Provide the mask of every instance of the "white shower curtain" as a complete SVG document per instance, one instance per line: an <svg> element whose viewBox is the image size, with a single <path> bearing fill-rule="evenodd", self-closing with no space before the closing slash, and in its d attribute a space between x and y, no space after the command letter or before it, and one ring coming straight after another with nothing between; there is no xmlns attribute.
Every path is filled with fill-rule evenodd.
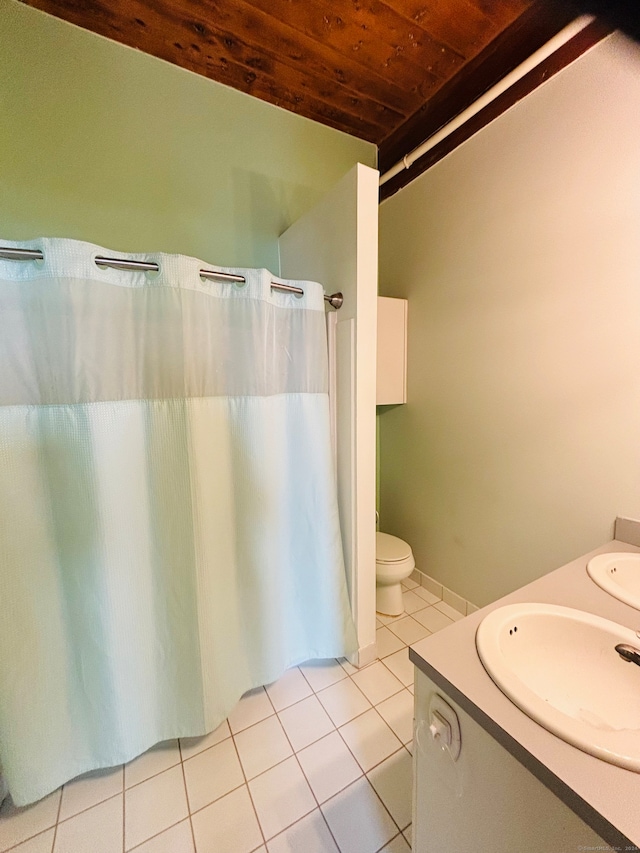
<svg viewBox="0 0 640 853"><path fill-rule="evenodd" d="M180 255L125 255L76 240L42 239L1 245L43 250L44 261L0 261L0 764L16 805L35 801L79 773L128 761L160 740L207 733L221 722L246 690L275 680L287 667L308 659L340 656L353 652L357 644L347 596L331 458L323 291L318 283L301 282L303 297L271 290L272 275L265 270L225 269L247 278L243 285L201 279L204 262ZM123 271L96 266L96 255L158 262L159 273Z"/></svg>

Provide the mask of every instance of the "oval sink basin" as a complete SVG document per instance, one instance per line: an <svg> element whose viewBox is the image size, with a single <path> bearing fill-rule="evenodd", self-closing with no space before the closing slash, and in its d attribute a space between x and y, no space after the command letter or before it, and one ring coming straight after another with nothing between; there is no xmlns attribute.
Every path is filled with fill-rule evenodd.
<svg viewBox="0 0 640 853"><path fill-rule="evenodd" d="M640 639L635 632L609 620L562 606L543 604L515 604L500 608L487 615L479 625L476 636L478 654L489 675L506 696L532 719L565 741L594 756L640 773L640 665L624 660L615 648L618 643L640 649Z"/></svg>
<svg viewBox="0 0 640 853"><path fill-rule="evenodd" d="M608 553L595 556L587 563L587 571L592 580L605 591L619 600L635 608L640 610L640 553L620 552L622 553Z"/></svg>

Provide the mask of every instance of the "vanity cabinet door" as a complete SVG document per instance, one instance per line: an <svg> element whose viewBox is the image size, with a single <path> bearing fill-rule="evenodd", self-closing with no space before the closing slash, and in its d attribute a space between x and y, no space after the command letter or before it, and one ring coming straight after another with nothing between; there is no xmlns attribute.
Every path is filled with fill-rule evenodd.
<svg viewBox="0 0 640 853"><path fill-rule="evenodd" d="M416 668L415 700L416 740L414 747L413 853L535 853L574 853L579 850L611 850L602 839L429 679ZM432 738L429 731L429 706L434 692L443 697L456 713L461 728L461 750L457 762Z"/></svg>

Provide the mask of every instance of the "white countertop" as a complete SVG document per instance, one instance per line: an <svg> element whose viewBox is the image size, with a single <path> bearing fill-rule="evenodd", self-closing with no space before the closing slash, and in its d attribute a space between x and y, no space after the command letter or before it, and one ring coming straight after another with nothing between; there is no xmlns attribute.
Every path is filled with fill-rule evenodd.
<svg viewBox="0 0 640 853"><path fill-rule="evenodd" d="M596 554L620 551L639 552L640 548L617 540L613 540L605 545L512 593L412 646L410 653L412 661L431 678L479 723L612 845L635 844L640 850L640 774L613 765L589 755L566 743L537 724L511 702L492 681L479 660L475 644L476 629L488 612L504 605L519 602L529 602L558 604L596 614L636 630L640 629L640 612L614 598L599 588L587 575L586 562Z"/></svg>

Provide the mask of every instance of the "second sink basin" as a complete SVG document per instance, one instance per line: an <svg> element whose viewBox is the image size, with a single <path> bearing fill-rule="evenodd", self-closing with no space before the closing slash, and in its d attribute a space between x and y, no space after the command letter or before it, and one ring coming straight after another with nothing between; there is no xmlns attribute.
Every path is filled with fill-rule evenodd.
<svg viewBox="0 0 640 853"><path fill-rule="evenodd" d="M531 718L562 739L584 751L612 763L640 773L640 666L623 660L614 647L620 643L640 649L640 638L634 631L597 616L562 606L545 604L516 604L499 608L489 613L479 625L476 636L478 654L489 675L507 697Z"/></svg>
<svg viewBox="0 0 640 853"><path fill-rule="evenodd" d="M592 580L605 591L619 600L635 608L640 610L640 553L634 552L617 552L597 555L590 560L587 565L587 571Z"/></svg>

